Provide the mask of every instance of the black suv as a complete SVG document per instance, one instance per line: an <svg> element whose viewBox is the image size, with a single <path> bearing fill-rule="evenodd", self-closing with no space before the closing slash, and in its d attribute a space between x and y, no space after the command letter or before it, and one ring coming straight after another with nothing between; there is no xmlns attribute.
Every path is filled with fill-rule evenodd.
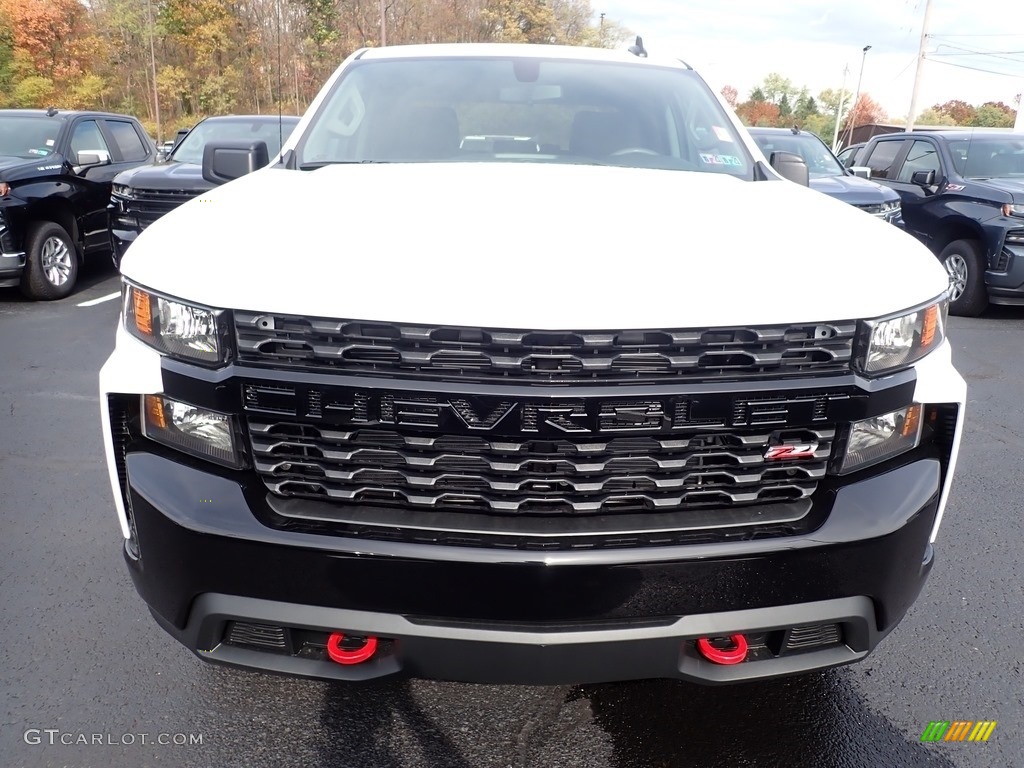
<svg viewBox="0 0 1024 768"><path fill-rule="evenodd" d="M110 231L115 264L119 265L121 257L140 232L154 221L183 203L213 188L215 184L203 178L203 156L206 145L213 141L263 141L267 146L268 156L273 157L279 153L282 142L287 139L301 118L295 116L261 115L233 115L206 118L177 140L165 162L133 169L120 174L114 180L110 205Z"/></svg>
<svg viewBox="0 0 1024 768"><path fill-rule="evenodd" d="M47 300L61 298L73 292L81 262L87 255L109 252L110 242L107 231L107 209L113 177L124 170L153 161L156 149L136 118L106 113L50 110L0 110L0 287L19 286L28 297Z"/></svg>
<svg viewBox="0 0 1024 768"><path fill-rule="evenodd" d="M858 162L871 168L873 180L891 187L901 195L905 227L931 248L948 270L951 282L951 313L970 316L979 315L989 303L1024 306L1024 135L1010 132L918 131L874 137L858 156Z"/></svg>

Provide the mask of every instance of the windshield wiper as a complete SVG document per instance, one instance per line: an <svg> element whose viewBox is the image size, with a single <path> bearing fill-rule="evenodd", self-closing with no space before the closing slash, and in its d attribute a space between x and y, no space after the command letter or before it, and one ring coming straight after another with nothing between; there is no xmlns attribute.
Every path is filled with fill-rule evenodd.
<svg viewBox="0 0 1024 768"><path fill-rule="evenodd" d="M329 165L362 164L382 164L390 161L388 161L366 159L362 160L348 160L326 161L321 161L299 164L299 170L312 170L324 167Z"/></svg>

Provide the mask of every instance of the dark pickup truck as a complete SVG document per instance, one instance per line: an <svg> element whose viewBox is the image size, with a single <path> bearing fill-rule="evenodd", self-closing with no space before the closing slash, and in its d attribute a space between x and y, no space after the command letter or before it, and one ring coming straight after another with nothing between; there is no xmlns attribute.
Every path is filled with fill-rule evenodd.
<svg viewBox="0 0 1024 768"><path fill-rule="evenodd" d="M1024 306L1024 134L1008 132L918 131L874 137L858 155L858 163L870 167L872 180L895 189L901 196L905 228L929 246L946 267L951 279L951 314L978 316L990 304Z"/></svg>
<svg viewBox="0 0 1024 768"><path fill-rule="evenodd" d="M137 120L127 115L50 110L0 110L0 287L19 286L29 298L46 300L59 299L72 293L83 259L96 253L110 253L107 210L113 177L127 169L153 161L156 149Z"/></svg>

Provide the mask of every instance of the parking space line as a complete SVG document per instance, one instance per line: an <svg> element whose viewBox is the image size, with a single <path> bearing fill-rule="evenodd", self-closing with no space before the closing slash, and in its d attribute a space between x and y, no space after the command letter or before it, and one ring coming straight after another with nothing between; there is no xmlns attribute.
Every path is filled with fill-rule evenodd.
<svg viewBox="0 0 1024 768"><path fill-rule="evenodd" d="M75 304L78 307L90 307L112 300L121 296L121 292L119 291L105 296Z"/></svg>

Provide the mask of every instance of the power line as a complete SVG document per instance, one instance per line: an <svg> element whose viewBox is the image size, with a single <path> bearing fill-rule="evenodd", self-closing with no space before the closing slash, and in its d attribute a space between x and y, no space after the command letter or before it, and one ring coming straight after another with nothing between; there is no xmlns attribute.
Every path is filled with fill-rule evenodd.
<svg viewBox="0 0 1024 768"><path fill-rule="evenodd" d="M939 59L933 59L931 56L927 56L928 59L936 63L948 66L976 71L991 74L1015 78L1018 79L1021 77L1021 73L1009 73L969 66L969 65L956 63Z"/></svg>

